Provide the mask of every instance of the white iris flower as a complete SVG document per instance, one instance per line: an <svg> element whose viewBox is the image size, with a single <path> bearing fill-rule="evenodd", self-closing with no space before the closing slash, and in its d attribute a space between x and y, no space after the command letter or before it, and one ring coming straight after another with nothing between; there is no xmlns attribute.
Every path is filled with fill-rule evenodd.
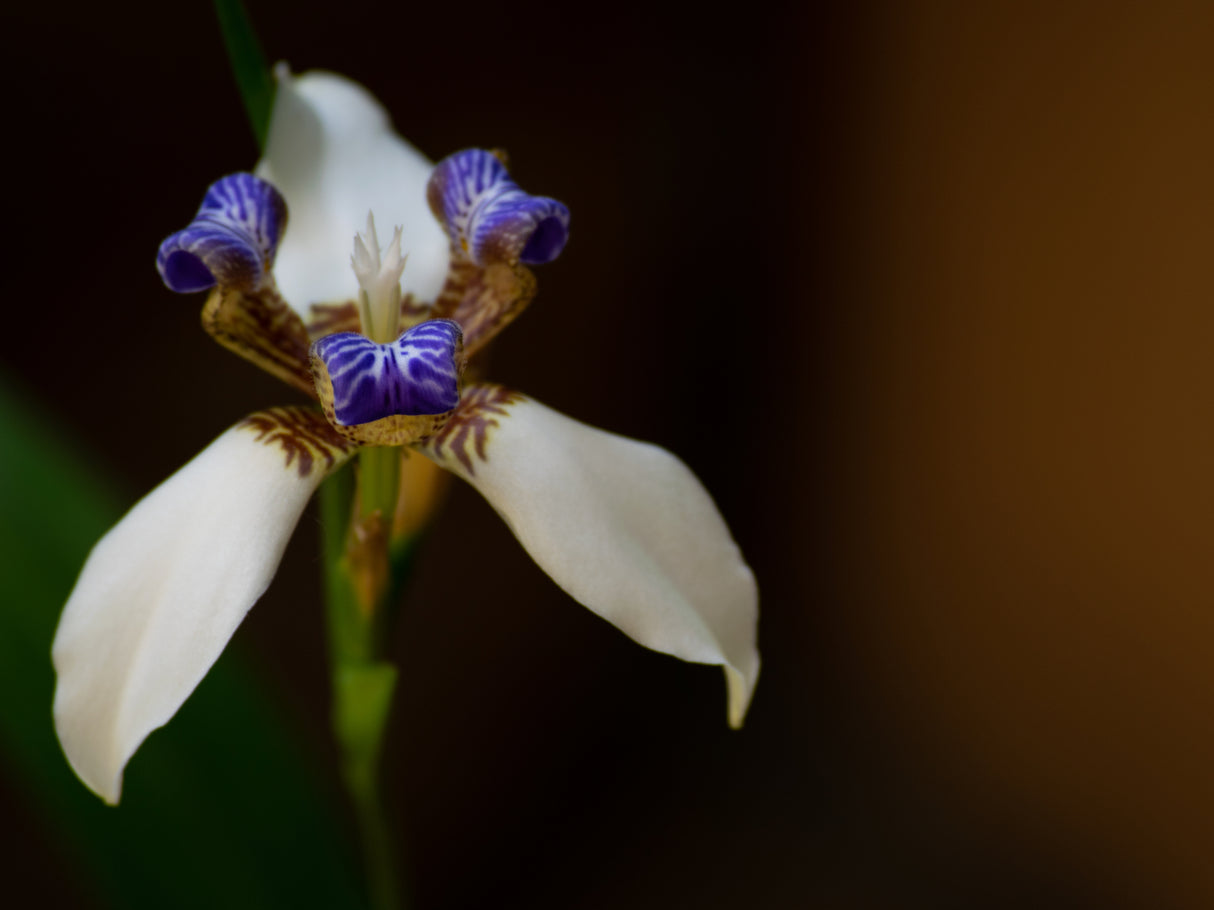
<svg viewBox="0 0 1214 910"><path fill-rule="evenodd" d="M398 445L422 455L473 485L500 514L528 553L568 594L641 644L689 661L721 665L727 678L729 723L741 725L758 673L756 584L709 494L681 461L660 448L590 428L506 388L461 380L464 363L518 313L535 292L530 265L556 258L568 230L568 212L553 200L527 196L512 183L498 159L483 152L461 153L435 167L393 132L385 111L363 88L340 76L316 72L296 78L282 71L265 157L256 172L216 183L192 227L165 242L160 264L167 283L179 291L214 286L203 313L203 325L221 342L322 404L259 411L232 427L134 507L93 549L64 610L54 642L56 729L71 765L84 782L111 804L119 800L124 765L148 734L171 718L213 664L245 615L271 582L293 529L319 483L363 445ZM369 211L395 231L383 258Z"/></svg>

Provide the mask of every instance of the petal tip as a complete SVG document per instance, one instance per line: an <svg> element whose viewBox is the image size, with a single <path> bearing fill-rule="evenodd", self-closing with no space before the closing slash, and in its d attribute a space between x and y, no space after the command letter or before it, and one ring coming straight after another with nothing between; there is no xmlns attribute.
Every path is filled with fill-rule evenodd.
<svg viewBox="0 0 1214 910"><path fill-rule="evenodd" d="M727 687L727 717L730 728L736 730L742 729L752 700L760 669L760 659L757 651L752 651L746 673L744 673L730 663L723 666Z"/></svg>
<svg viewBox="0 0 1214 910"><path fill-rule="evenodd" d="M61 652L57 640L52 652L53 661L58 678L52 709L53 720L57 738L68 764L81 782L108 805L115 806L120 802L123 779L123 771L133 749L124 756L118 756L112 742L104 732L89 722L99 713L91 710L81 710L79 693L74 698L69 693L69 685L63 681L70 678L68 663Z"/></svg>

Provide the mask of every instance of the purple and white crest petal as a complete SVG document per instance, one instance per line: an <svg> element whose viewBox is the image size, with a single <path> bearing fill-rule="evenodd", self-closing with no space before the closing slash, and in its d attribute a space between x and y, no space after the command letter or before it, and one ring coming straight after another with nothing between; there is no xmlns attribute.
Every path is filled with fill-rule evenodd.
<svg viewBox="0 0 1214 910"><path fill-rule="evenodd" d="M378 344L357 333L340 333L327 336L314 343L312 354L323 363L333 387L333 411L338 424L349 427L368 423L395 415L413 416L443 414L455 408L459 400L460 349L462 334L459 323L442 319L424 322L403 333L394 343Z"/></svg>
<svg viewBox="0 0 1214 910"><path fill-rule="evenodd" d="M254 291L272 268L277 248L287 221L286 203L281 194L268 182L247 173L238 173L221 178L209 187L196 216L188 227L173 234L161 244L157 257L157 268L166 286L177 293L192 293L216 286Z"/></svg>
<svg viewBox="0 0 1214 910"><path fill-rule="evenodd" d="M359 288L350 268L350 248L355 235L364 228L370 210L386 235L398 226L402 228L401 251L409 260L401 279L401 291L421 303L435 302L447 278L450 248L444 233L431 214L426 203L426 185L433 166L422 154L394 133L388 113L368 91L348 78L333 73L309 72L295 77L281 64L276 71L278 84L265 153L255 172L279 188L291 208L291 230L278 252L274 280L285 300L307 320L313 303L344 303L355 299Z"/></svg>
<svg viewBox="0 0 1214 910"><path fill-rule="evenodd" d="M471 149L450 155L438 164L430 178L427 194L431 210L444 226L453 244L480 266L499 261L536 265L550 262L560 254L568 237L570 215L567 207L553 198L530 196L515 183L500 160L487 150Z"/></svg>

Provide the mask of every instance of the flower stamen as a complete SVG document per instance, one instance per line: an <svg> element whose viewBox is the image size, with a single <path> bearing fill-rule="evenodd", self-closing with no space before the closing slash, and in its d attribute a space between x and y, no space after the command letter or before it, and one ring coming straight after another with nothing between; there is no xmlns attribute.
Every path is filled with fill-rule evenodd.
<svg viewBox="0 0 1214 910"><path fill-rule="evenodd" d="M400 245L402 228L397 226L382 258L372 212L368 212L365 234L356 234L351 264L360 286L358 305L363 334L380 344L387 344L396 340L400 332L401 289L400 282L407 258L401 254Z"/></svg>

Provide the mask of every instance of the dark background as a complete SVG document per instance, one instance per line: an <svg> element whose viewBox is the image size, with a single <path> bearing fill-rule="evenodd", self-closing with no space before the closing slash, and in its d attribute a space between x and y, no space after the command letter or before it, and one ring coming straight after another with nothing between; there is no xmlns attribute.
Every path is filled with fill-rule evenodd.
<svg viewBox="0 0 1214 910"><path fill-rule="evenodd" d="M426 547L393 649L404 673L386 763L391 802L404 821L419 907L1202 907L1214 901L1212 469L1214 462L1214 16L1207 5L857 3L846 8L740 5L723 14L645 7L306 4L252 0L249 7L269 57L350 74L382 98L401 132L434 159L466 145L505 146L521 184L569 203L575 226L564 257L540 271L541 296L495 348L492 376L590 424L660 443L681 455L712 490L761 584L764 670L745 731L726 730L721 673L643 651L561 594L472 490L455 486ZM168 294L152 267L158 241L187 222L207 183L256 159L208 4L137 8L71 3L5 7L6 150L19 161L5 183L8 255L0 279L10 329L0 367L133 502L246 412L296 397L215 345L196 326L201 302ZM255 661L312 749L329 754L315 513L307 513L278 578L233 643ZM58 848L15 782L0 782L0 812L24 839L0 861L6 891L54 907L84 899L57 875Z"/></svg>

